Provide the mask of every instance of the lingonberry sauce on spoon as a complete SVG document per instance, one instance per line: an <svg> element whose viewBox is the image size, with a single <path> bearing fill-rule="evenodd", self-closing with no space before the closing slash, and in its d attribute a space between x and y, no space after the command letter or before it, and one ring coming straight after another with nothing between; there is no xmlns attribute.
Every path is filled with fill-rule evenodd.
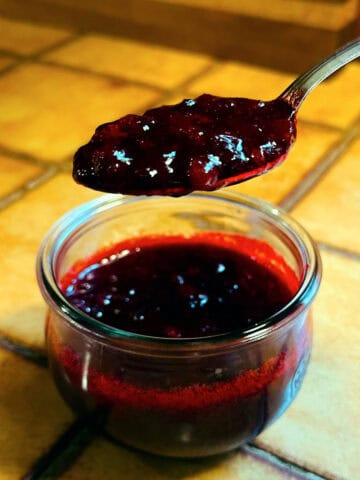
<svg viewBox="0 0 360 480"><path fill-rule="evenodd" d="M213 190L249 179L273 168L284 160L296 137L296 119L294 107L281 98L267 102L242 98L224 98L205 94L195 99L185 100L176 105L164 106L146 111L143 115L129 115L98 127L89 143L81 147L75 154L73 176L77 182L93 189L113 193L178 196L187 194L194 190Z"/></svg>

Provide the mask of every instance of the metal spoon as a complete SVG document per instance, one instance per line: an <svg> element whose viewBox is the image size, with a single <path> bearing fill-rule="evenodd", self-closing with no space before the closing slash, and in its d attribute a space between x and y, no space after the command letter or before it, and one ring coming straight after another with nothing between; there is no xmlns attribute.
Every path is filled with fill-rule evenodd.
<svg viewBox="0 0 360 480"><path fill-rule="evenodd" d="M73 175L77 182L94 189L113 193L155 195L185 195L194 190L212 190L239 183L267 172L284 161L296 137L296 114L305 97L322 81L346 64L360 56L360 38L338 50L295 80L277 99L267 102L237 98L225 98L203 95L195 99L186 100L176 105L161 107L147 111L143 116L130 115L98 127L90 142L79 149L75 155Z"/></svg>
<svg viewBox="0 0 360 480"><path fill-rule="evenodd" d="M337 50L299 77L285 89L286 90L278 97L288 102L296 112L308 94L320 83L331 75L336 71L356 58L360 57L360 39L356 39Z"/></svg>

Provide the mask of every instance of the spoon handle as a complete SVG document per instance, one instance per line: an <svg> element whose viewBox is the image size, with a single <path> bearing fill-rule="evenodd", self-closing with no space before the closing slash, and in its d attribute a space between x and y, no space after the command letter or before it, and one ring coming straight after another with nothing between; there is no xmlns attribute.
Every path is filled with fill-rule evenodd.
<svg viewBox="0 0 360 480"><path fill-rule="evenodd" d="M296 112L305 98L317 85L343 66L360 56L360 37L339 49L296 79L280 96L280 98L288 102L293 107Z"/></svg>

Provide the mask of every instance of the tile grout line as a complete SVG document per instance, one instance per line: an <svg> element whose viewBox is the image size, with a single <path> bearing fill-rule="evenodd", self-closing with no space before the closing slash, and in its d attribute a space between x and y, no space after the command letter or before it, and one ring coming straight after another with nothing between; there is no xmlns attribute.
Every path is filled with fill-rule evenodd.
<svg viewBox="0 0 360 480"><path fill-rule="evenodd" d="M39 58L36 61L37 64L58 68L72 72L76 73L85 74L91 76L108 80L123 85L132 85L143 88L151 89L161 94L170 93L172 89L168 89L139 80L132 80L118 75L107 73L98 72L85 68L53 61Z"/></svg>
<svg viewBox="0 0 360 480"><path fill-rule="evenodd" d="M57 478L72 466L76 460L91 443L100 427L104 413L100 411L96 411L88 415L77 417L64 432L57 437L55 441L45 453L38 458L28 472L22 478L22 480L51 480Z"/></svg>
<svg viewBox="0 0 360 480"><path fill-rule="evenodd" d="M48 364L48 360L46 354L39 349L28 347L14 342L5 336L1 335L0 338L0 349L7 350L24 359L36 364L41 367L46 368Z"/></svg>
<svg viewBox="0 0 360 480"><path fill-rule="evenodd" d="M71 71L85 74L107 79L113 81L122 82L125 84L130 84L144 88L150 88L162 94L170 96L175 91L185 87L189 84L194 81L200 76L207 73L210 68L214 68L219 65L219 61L215 59L211 59L210 65L207 66L175 87L166 88L139 80L131 79L119 75L108 73L95 71L85 67L66 64L65 62L49 60L42 57L60 48L78 40L84 36L87 32L73 32L70 37L62 40L31 55L22 55L9 51L0 49L0 53L2 53L12 57L17 61L16 65L13 64L1 71L0 76L17 67L19 64L35 62L38 64L65 69Z"/></svg>
<svg viewBox="0 0 360 480"><path fill-rule="evenodd" d="M94 439L96 434L99 433L104 416L106 412L99 411L82 417L78 417L56 440L45 454L39 457L31 469L21 480L48 480L57 478L72 466L76 460ZM270 465L283 472L295 475L298 480L338 480L333 477L324 476L317 473L284 458L265 449L252 444L247 444L240 449L257 460Z"/></svg>
<svg viewBox="0 0 360 480"><path fill-rule="evenodd" d="M0 143L0 155L11 157L18 160L24 161L28 163L37 165L44 168L62 163L64 161L57 162L55 163L49 160L44 160L25 152L20 151L11 149L5 146Z"/></svg>
<svg viewBox="0 0 360 480"><path fill-rule="evenodd" d="M0 49L0 55L2 55L10 57L14 60L21 60L25 58L25 56L16 52L7 49L1 48Z"/></svg>
<svg viewBox="0 0 360 480"><path fill-rule="evenodd" d="M307 126L308 127L320 128L328 130L329 132L338 133L344 134L351 126L347 128L342 127L331 124L321 123L321 122L308 119L304 118L299 118L298 120L298 124Z"/></svg>
<svg viewBox="0 0 360 480"><path fill-rule="evenodd" d="M0 211L3 210L16 202L29 192L35 189L39 186L45 183L56 175L61 169L54 166L53 168L49 167L44 173L31 180L27 182L21 187L15 191L1 198L0 199Z"/></svg>
<svg viewBox="0 0 360 480"><path fill-rule="evenodd" d="M174 95L175 89L173 90L165 90L161 92L159 92L159 96L156 101L159 105L163 105L167 98L168 98ZM191 76L182 83L179 88L181 89L182 87L181 85L189 83L195 80L200 76L207 72L213 65L211 64L212 65L208 65L195 74ZM154 103L152 100L148 105L143 107L142 111L137 113L139 114L143 113L145 111L150 108L154 108Z"/></svg>
<svg viewBox="0 0 360 480"><path fill-rule="evenodd" d="M41 49L35 53L25 57L31 61L36 61L42 56L52 52L53 51L65 46L83 37L83 33L79 31L71 31L73 32L69 32L69 36L50 45Z"/></svg>
<svg viewBox="0 0 360 480"><path fill-rule="evenodd" d="M358 135L360 130L358 120L347 130L339 141L325 153L315 165L294 188L292 191L279 202L279 206L283 209L288 212L292 211L298 204L321 180L324 176L336 163L352 142L355 140Z"/></svg>
<svg viewBox="0 0 360 480"><path fill-rule="evenodd" d="M335 245L327 244L326 242L318 241L317 240L317 244L320 249L321 250L343 256L344 257L351 259L351 260L360 261L360 253L353 251L347 250L341 247L339 247Z"/></svg>
<svg viewBox="0 0 360 480"><path fill-rule="evenodd" d="M278 469L284 472L289 473L296 476L299 480L337 480L333 477L330 477L319 474L293 462L268 450L258 446L252 443L242 446L241 450L255 458L264 462L272 465Z"/></svg>
<svg viewBox="0 0 360 480"><path fill-rule="evenodd" d="M217 59L212 58L210 63L204 67L199 71L192 75L177 86L173 88L171 92L170 93L171 95L175 95L178 93L186 93L189 86L204 75L208 74L215 70L219 67L220 63Z"/></svg>
<svg viewBox="0 0 360 480"><path fill-rule="evenodd" d="M183 89L187 89L188 85L195 81L203 75L208 73L213 69L219 67L219 60L211 58L209 65L207 65L194 74L190 76L177 86L167 88L143 81L132 79L119 75L108 73L95 71L85 67L81 67L67 64L60 61L56 61L39 58L37 61L38 63L54 67L62 68L67 70L90 75L114 81L121 82L127 85L131 84L137 86L144 88L151 88L161 94L165 97L170 96ZM82 34L78 36L81 38ZM46 54L51 52L45 52Z"/></svg>
<svg viewBox="0 0 360 480"><path fill-rule="evenodd" d="M5 75L11 72L21 65L25 63L28 63L23 59L16 59L18 60L14 60L14 62L7 66L0 70L0 77Z"/></svg>
<svg viewBox="0 0 360 480"><path fill-rule="evenodd" d="M3 69L0 73L0 77L5 75L19 67L19 66L33 62L37 62L42 56L52 52L52 51L57 49L81 38L82 34L78 32L70 32L68 37L65 38L32 54L27 55L23 55L11 52L11 56L16 59L14 63ZM0 53L5 51L3 49Z"/></svg>

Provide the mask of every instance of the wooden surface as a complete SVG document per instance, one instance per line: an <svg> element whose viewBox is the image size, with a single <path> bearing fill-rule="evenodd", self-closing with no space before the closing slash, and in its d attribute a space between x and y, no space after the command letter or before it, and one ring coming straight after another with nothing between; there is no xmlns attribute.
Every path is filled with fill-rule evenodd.
<svg viewBox="0 0 360 480"><path fill-rule="evenodd" d="M110 0L103 2L96 0L31 0L0 0L0 13L9 17L46 23L58 27L63 27L78 30L105 33L209 54L219 58L236 59L247 62L293 72L301 72L347 41L355 37L359 26L358 22L359 0L274 0L270 2L241 0L135 0L126 1Z"/></svg>

